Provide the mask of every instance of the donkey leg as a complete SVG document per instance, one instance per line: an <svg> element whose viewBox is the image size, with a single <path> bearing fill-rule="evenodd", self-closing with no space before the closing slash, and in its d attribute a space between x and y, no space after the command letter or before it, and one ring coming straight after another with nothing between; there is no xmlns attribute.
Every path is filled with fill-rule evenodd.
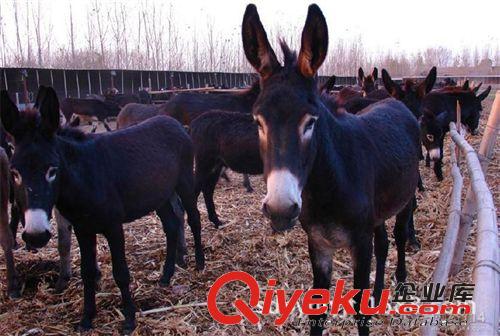
<svg viewBox="0 0 500 336"><path fill-rule="evenodd" d="M397 259L396 278L397 282L401 283L406 281L407 271L406 273L405 254L406 244L408 233L408 224L413 211L413 203L414 202L410 201L401 212L397 214L396 219L394 230L395 241L396 243L398 256Z"/></svg>
<svg viewBox="0 0 500 336"><path fill-rule="evenodd" d="M213 198L214 191L220 175L220 171L223 167L218 167L213 170L205 179L202 186L202 190L207 210L209 219L214 225L217 228L223 224L218 217L216 212L214 203Z"/></svg>
<svg viewBox="0 0 500 336"><path fill-rule="evenodd" d="M201 237L201 227L200 216L197 205L194 189L193 175L188 170L180 179L176 190L186 211L187 215L188 223L193 234L195 250L196 268L200 270L204 269L205 263L205 259Z"/></svg>
<svg viewBox="0 0 500 336"><path fill-rule="evenodd" d="M123 323L123 331L126 335L130 333L136 328L135 316L136 308L131 295L129 287L130 281L130 276L125 255L125 245L123 229L121 225L116 225L105 232L105 235L111 252L113 275L115 281L120 290L122 298L123 310L125 320Z"/></svg>
<svg viewBox="0 0 500 336"><path fill-rule="evenodd" d="M243 174L243 185L249 193L253 192L254 190L251 185L250 181L249 176L248 174Z"/></svg>
<svg viewBox="0 0 500 336"><path fill-rule="evenodd" d="M181 224L179 228L179 235L177 243L176 264L185 269L187 266L185 259L185 257L187 254L187 248L185 239L184 220L184 209L182 206L180 199L176 193L174 193L169 201L173 209L173 211L178 218L178 219Z"/></svg>
<svg viewBox="0 0 500 336"><path fill-rule="evenodd" d="M416 236L416 231L414 225L414 218L413 214L417 207L417 201L415 196L414 196L411 201L411 206L412 210L409 216L408 229L408 244L407 244L410 251L419 251L421 247L421 245L417 237Z"/></svg>
<svg viewBox="0 0 500 336"><path fill-rule="evenodd" d="M440 157L434 164L434 172L438 181L442 181L443 179L442 166L442 162L444 153L443 150L444 139L445 138L441 139L440 150Z"/></svg>
<svg viewBox="0 0 500 336"><path fill-rule="evenodd" d="M58 250L60 258L60 264L59 277L56 283L55 288L56 292L61 292L65 290L71 277L71 229L72 231L71 223L64 218L56 208L54 208L54 212L58 230Z"/></svg>
<svg viewBox="0 0 500 336"><path fill-rule="evenodd" d="M332 269L332 263L333 249L315 242L313 235L309 234L308 237L308 241L309 257L312 265L313 275L313 289L328 289L330 288ZM323 327L325 324L327 316L325 313L321 315L311 315L310 317L311 335L322 335Z"/></svg>
<svg viewBox="0 0 500 336"><path fill-rule="evenodd" d="M96 314L96 304L95 300L96 284L96 234L83 231L79 226L75 226L75 234L79 243L81 258L81 275L84 288L84 304L83 315L78 327L82 331L86 331L92 328L92 321Z"/></svg>
<svg viewBox="0 0 500 336"><path fill-rule="evenodd" d="M175 213L170 202L168 202L156 210L158 216L160 217L166 237L166 257L163 270L163 274L160 279L160 286L168 286L175 270L175 263L178 237L180 228L182 224L179 220L179 217Z"/></svg>
<svg viewBox="0 0 500 336"><path fill-rule="evenodd" d="M426 167L430 167L430 160L431 162L429 152L427 151L425 159L425 165Z"/></svg>
<svg viewBox="0 0 500 336"><path fill-rule="evenodd" d="M225 181L230 182L230 179L227 173L227 169L225 168L223 168L220 174L220 177L224 179Z"/></svg>
<svg viewBox="0 0 500 336"><path fill-rule="evenodd" d="M21 283L16 270L15 267L13 252L14 242L11 231L8 225L8 219L6 210L1 212L0 217L0 244L4 252L6 262L7 276L7 293L9 297L14 298L19 298L21 295Z"/></svg>
<svg viewBox="0 0 500 336"><path fill-rule="evenodd" d="M374 244L376 260L376 276L374 290L374 294L375 302L378 306L382 290L384 286L385 266L388 253L389 243L386 230L385 223L383 223L376 227L374 231Z"/></svg>
<svg viewBox="0 0 500 336"><path fill-rule="evenodd" d="M359 335L369 335L369 329L368 325L369 317L360 313L360 306L362 291L369 288L369 278L371 266L371 261L373 252L372 237L372 232L367 232L357 237L351 250L354 266L354 286L353 288L362 290L354 297L355 304L353 308L358 312L355 317L358 325L358 331Z"/></svg>
<svg viewBox="0 0 500 336"><path fill-rule="evenodd" d="M15 202L11 204L11 219L9 225L11 234L13 238L14 243L13 247L14 249L18 249L19 248L19 244L17 242L17 232L19 224L21 213L19 208Z"/></svg>
<svg viewBox="0 0 500 336"><path fill-rule="evenodd" d="M112 130L107 122L107 120L105 119L103 119L102 122L105 128L108 132L112 131Z"/></svg>

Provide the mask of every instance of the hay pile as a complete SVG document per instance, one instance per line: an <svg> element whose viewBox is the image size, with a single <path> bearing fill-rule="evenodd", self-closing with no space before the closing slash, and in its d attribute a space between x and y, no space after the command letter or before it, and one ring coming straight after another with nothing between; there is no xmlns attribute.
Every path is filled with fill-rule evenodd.
<svg viewBox="0 0 500 336"><path fill-rule="evenodd" d="M247 323L237 326L223 326L214 322L208 312L205 303L208 290L217 277L231 270L242 270L254 275L263 286L270 276L279 280L278 287L293 289L311 287L312 279L305 234L299 227L285 234L273 234L261 213L260 206L265 190L261 176L251 178L255 193L247 194L242 186L241 175L231 174L232 182L220 181L215 194L217 210L225 225L217 231L208 221L202 196L199 201L203 230L202 235L207 260L205 272L195 272L191 231L186 229L189 252L187 269L178 268L169 288L161 288L157 285L165 255L165 238L158 218L152 215L125 226L127 258L132 277L131 287L138 309L142 311L165 307L166 311L138 315L136 335L239 335L244 334L301 335L309 328L297 316L282 327L275 327L268 317L262 325L252 326ZM61 295L54 294L53 287L57 278L58 258L56 239L52 239L47 247L34 254L21 249L15 252L16 265L25 282L22 300L6 299L5 264L2 253L0 261L0 335L60 335L75 334L74 326L78 323L82 306L83 287L79 274L80 257L77 243L73 237L73 275L68 289ZM415 221L422 247L421 251L407 255L408 280L420 284L429 280L438 257L446 223L451 185L448 163L449 153L445 152L445 180L438 184L431 169L422 167L423 179L427 190L419 195L419 204ZM103 275L97 297L98 312L91 335L117 335L123 318L119 310L120 296L112 277L109 249L103 237L98 238L98 259ZM352 287L352 273L349 253L339 249L334 256L333 279L344 278ZM474 232L467 248L463 270L450 282L471 282L474 249ZM500 205L500 191L497 187L500 180L499 157L495 157L487 173L487 180L494 193L495 205ZM401 335L418 334L415 328L390 327L386 324L372 328L373 334ZM391 243L387 265L386 288L395 286L393 279L397 255L391 234ZM236 285L221 293L219 301L230 302L237 294L245 295L246 289ZM332 327L328 330L333 334L355 333L356 328L346 328ZM467 138L477 149L481 136ZM485 111L489 113L492 102L492 98L485 101ZM459 331L451 327L445 334L454 335ZM482 119L482 130L487 118L486 114ZM387 230L392 233L392 219ZM462 159L462 173L466 168ZM375 273L372 267L372 285Z"/></svg>

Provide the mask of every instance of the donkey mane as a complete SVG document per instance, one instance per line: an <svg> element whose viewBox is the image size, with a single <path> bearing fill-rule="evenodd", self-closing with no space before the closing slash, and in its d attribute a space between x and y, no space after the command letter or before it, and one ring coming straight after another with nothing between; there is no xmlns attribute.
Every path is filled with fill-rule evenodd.
<svg viewBox="0 0 500 336"><path fill-rule="evenodd" d="M57 131L57 135L67 139L73 140L78 142L82 142L90 138L89 137L89 136L81 130L74 127L67 126L62 128L61 128Z"/></svg>
<svg viewBox="0 0 500 336"><path fill-rule="evenodd" d="M290 49L290 48L284 39L280 39L279 43L283 53L284 59L284 69L289 70L293 68L297 65L297 55L296 51Z"/></svg>

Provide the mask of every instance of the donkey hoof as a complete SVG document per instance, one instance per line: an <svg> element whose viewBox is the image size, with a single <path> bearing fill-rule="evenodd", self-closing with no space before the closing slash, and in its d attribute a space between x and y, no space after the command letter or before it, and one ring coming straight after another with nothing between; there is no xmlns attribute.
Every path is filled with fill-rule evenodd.
<svg viewBox="0 0 500 336"><path fill-rule="evenodd" d="M79 332L85 332L91 330L93 326L92 327L92 322L90 318L84 317L77 326L76 329Z"/></svg>
<svg viewBox="0 0 500 336"><path fill-rule="evenodd" d="M17 299L21 298L21 291L18 289L12 289L8 290L8 297L11 299Z"/></svg>
<svg viewBox="0 0 500 336"><path fill-rule="evenodd" d="M123 335L128 335L132 334L136 327L136 325L135 320L125 320L122 325L122 329Z"/></svg>
<svg viewBox="0 0 500 336"><path fill-rule="evenodd" d="M184 269L187 268L187 264L185 260L184 256L181 256L176 258L176 264L180 267Z"/></svg>
<svg viewBox="0 0 500 336"><path fill-rule="evenodd" d="M162 276L159 281L160 288L161 287L168 287L170 284L170 277L166 276Z"/></svg>
<svg viewBox="0 0 500 336"><path fill-rule="evenodd" d="M214 225L216 229L217 227L217 229L223 225L223 221L222 223L219 219L215 218L216 219L210 219L210 220Z"/></svg>
<svg viewBox="0 0 500 336"><path fill-rule="evenodd" d="M205 263L204 258L203 260L197 261L196 264L196 270L198 271L202 271L205 267Z"/></svg>
<svg viewBox="0 0 500 336"><path fill-rule="evenodd" d="M65 291L68 287L69 279L63 278L59 278L56 283L55 286L55 292L57 293L61 293Z"/></svg>
<svg viewBox="0 0 500 336"><path fill-rule="evenodd" d="M405 249L409 252L415 253L421 250L421 245L419 241L417 240L412 240L407 243L407 248Z"/></svg>

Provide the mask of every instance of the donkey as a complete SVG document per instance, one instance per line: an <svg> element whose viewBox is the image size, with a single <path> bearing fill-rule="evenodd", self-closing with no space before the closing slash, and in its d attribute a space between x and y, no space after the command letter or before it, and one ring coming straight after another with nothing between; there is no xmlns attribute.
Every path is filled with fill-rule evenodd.
<svg viewBox="0 0 500 336"><path fill-rule="evenodd" d="M163 105L142 104L136 103L129 103L124 106L120 111L117 118L116 125L117 129L122 129L139 123L145 120L153 117L159 114Z"/></svg>
<svg viewBox="0 0 500 336"><path fill-rule="evenodd" d="M336 77L334 74L327 79L323 85L320 85L319 90L322 93L328 94L329 93L333 90L334 90L336 81Z"/></svg>
<svg viewBox="0 0 500 336"><path fill-rule="evenodd" d="M437 73L436 67L432 67L425 79L420 83L417 84L413 79L406 79L402 85L400 85L394 82L386 69L382 69L382 78L384 86L391 96L403 102L414 115L418 119L421 115L421 109L422 101L427 94L432 90L436 81Z"/></svg>
<svg viewBox="0 0 500 336"><path fill-rule="evenodd" d="M361 66L358 70L358 84L361 88L362 94L363 96L367 96L370 93L378 89L376 82L378 79L378 70L375 66L371 74L365 76L362 68Z"/></svg>
<svg viewBox="0 0 500 336"><path fill-rule="evenodd" d="M111 131L110 127L107 123L107 119L110 117L116 117L120 111L120 107L116 103L108 101L102 101L95 99L66 98L61 101L60 108L67 122L70 123L73 115L92 117L96 117L105 127L107 131Z"/></svg>
<svg viewBox="0 0 500 336"><path fill-rule="evenodd" d="M250 88L237 93L208 94L202 93L181 93L175 96L169 101L157 109L158 114L164 114L172 117L176 119L184 125L189 126L193 120L207 111L216 109L250 114L253 105L260 90L259 82L255 81ZM127 112L127 120L136 123L149 118L152 112L143 113L144 109L137 108ZM253 191L248 175L244 175L244 180L243 184L249 193ZM127 127L129 123L120 121L120 127Z"/></svg>
<svg viewBox="0 0 500 336"><path fill-rule="evenodd" d="M174 273L177 240L181 222L176 212L177 193L188 216L188 221L194 236L197 269L204 269L204 258L201 240L201 226L194 193L193 162L193 150L191 140L181 125L172 118L161 116L127 129L114 132L89 136L76 129L68 128L61 129L59 123L59 104L54 89L40 87L35 108L20 112L4 90L1 95L1 114L3 126L14 137L16 149L11 161L11 171L15 177L24 183L27 193L26 227L22 238L35 248L45 246L50 238L49 216L54 205L74 228L81 252L81 271L84 287L84 304L83 315L79 326L82 331L92 327L92 320L96 314L95 296L96 280L96 233L102 233L108 242L112 259L114 278L121 292L125 319L123 326L125 333L135 329L135 308L129 288L130 277L125 257L123 223L130 222L155 210L160 218L167 237L167 254L160 285L168 285Z"/></svg>
<svg viewBox="0 0 500 336"><path fill-rule="evenodd" d="M262 162L260 158L257 127L251 115L237 112L231 112L219 110L214 110L202 114L191 123L190 131L195 149L195 159L196 163L195 176L197 197L202 191L210 220L217 228L222 224L216 213L213 198L213 194L222 169L227 167L238 173L255 175L263 172Z"/></svg>
<svg viewBox="0 0 500 336"><path fill-rule="evenodd" d="M480 94L476 96L475 91L469 89L439 90L426 95L422 102L422 108L423 114L420 120L422 142L427 151L426 161L426 165L430 166L430 159L434 162L433 169L436 177L439 181L443 180L442 165L444 138L449 129L449 123L456 120L456 104L458 100L461 108L461 121L469 132L474 135L477 134L482 107L482 101L490 94L491 86L488 86L488 88Z"/></svg>
<svg viewBox="0 0 500 336"><path fill-rule="evenodd" d="M369 279L373 237L375 233L375 252L377 259L377 268L374 297L379 298L383 287L384 265L388 250L388 243L384 220L396 215L395 235L398 253L397 280L404 283L406 277L405 258L406 226L411 216L414 196L418 180L418 166L419 128L417 120L401 102L391 99L374 104L361 115L329 111L319 97L315 76L326 56L328 45L328 31L325 18L317 4L310 5L302 34L301 47L298 58L283 41L284 67L280 64L269 42L254 4L247 6L242 25L243 44L246 57L261 76L261 91L252 111L258 126L260 154L263 162L267 193L263 202L263 213L272 220L271 225L277 232L291 228L298 217L308 237L309 254L313 270L314 288L326 289L330 288L333 249L340 246L349 246L353 257L354 288L363 290L369 288ZM359 313L361 294L355 296L359 334L368 334L367 317ZM325 315L313 315L311 323L311 334L320 335L322 331L321 320Z"/></svg>

